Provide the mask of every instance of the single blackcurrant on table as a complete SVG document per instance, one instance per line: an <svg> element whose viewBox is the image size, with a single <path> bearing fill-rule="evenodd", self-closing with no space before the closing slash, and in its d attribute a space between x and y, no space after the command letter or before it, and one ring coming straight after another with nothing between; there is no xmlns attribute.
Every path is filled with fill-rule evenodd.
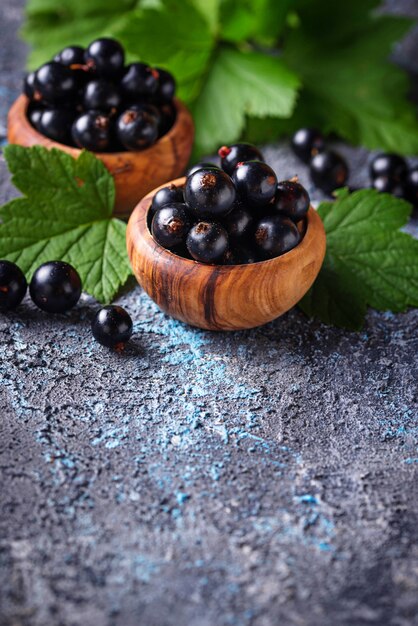
<svg viewBox="0 0 418 626"><path fill-rule="evenodd" d="M348 177L348 167L343 157L336 152L331 150L325 150L312 157L310 164L310 171L312 180L317 187L329 194L346 184Z"/></svg>
<svg viewBox="0 0 418 626"><path fill-rule="evenodd" d="M307 164L308 164L313 156L319 152L323 151L325 148L325 139L321 132L312 128L301 128L293 135L291 143L292 148L297 157Z"/></svg>
<svg viewBox="0 0 418 626"><path fill-rule="evenodd" d="M69 310L75 306L80 298L82 287L80 276L77 272L70 264L60 261L51 261L43 264L34 273L29 286L30 295L34 303L41 309L50 313L62 313Z"/></svg>
<svg viewBox="0 0 418 626"><path fill-rule="evenodd" d="M125 309L117 305L108 305L99 310L93 319L91 327L93 336L98 343L110 348L122 348L129 340L133 331L133 325L131 317Z"/></svg>
<svg viewBox="0 0 418 626"><path fill-rule="evenodd" d="M27 288L27 282L23 273L17 265L7 260L0 260L0 310L7 310L12 309L19 305L25 296Z"/></svg>
<svg viewBox="0 0 418 626"><path fill-rule="evenodd" d="M399 155L390 153L383 154L379 154L374 158L370 164L370 176L372 180L378 177L385 177L391 180L398 181L403 181L407 174L408 168L405 159Z"/></svg>

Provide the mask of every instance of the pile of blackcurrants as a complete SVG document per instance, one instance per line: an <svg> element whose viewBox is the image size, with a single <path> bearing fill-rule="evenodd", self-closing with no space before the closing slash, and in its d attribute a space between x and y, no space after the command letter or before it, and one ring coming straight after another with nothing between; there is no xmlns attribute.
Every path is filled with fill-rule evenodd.
<svg viewBox="0 0 418 626"><path fill-rule="evenodd" d="M24 92L30 101L27 114L30 122L40 133L57 142L97 152L113 152L127 150L142 150L152 145L173 126L176 115L173 99L175 94L175 80L169 72L138 62L125 66L125 51L118 41L108 38L94 40L86 49L78 46L67 47L57 54L54 59L27 75L24 81Z"/></svg>
<svg viewBox="0 0 418 626"><path fill-rule="evenodd" d="M418 166L409 168L405 159L398 154L383 153L377 155L371 162L369 170L370 176L372 183L372 187L381 192L391 193L394 196L405 199L418 209Z"/></svg>
<svg viewBox="0 0 418 626"><path fill-rule="evenodd" d="M76 270L69 264L61 261L51 261L41 265L34 273L29 286L29 291L32 301L42 310L49 313L64 313L76 305L81 295L82 285L80 277ZM92 332L95 339L104 346L121 349L131 336L133 327L131 317L122 307L115 305L110 305L102 308L97 312L92 322ZM0 260L0 311L7 311L15 308L22 302L27 290L27 282L24 274L16 264L6 260Z"/></svg>
<svg viewBox="0 0 418 626"><path fill-rule="evenodd" d="M295 180L278 182L275 172L264 161L263 154L254 146L247 143L238 143L220 148L218 153L221 159L221 168L209 162L197 164L189 171L184 187L169 186L161 189L154 195L149 212L149 223L153 237L162 246L181 256L203 263L232 265L253 263L273 258L288 252L299 244L305 231L306 215L310 205L310 199L306 190Z"/></svg>

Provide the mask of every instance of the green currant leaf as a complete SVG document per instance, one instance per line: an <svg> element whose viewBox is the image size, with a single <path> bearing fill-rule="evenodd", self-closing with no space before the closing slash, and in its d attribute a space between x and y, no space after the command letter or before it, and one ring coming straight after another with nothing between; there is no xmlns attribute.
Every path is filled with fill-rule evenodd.
<svg viewBox="0 0 418 626"><path fill-rule="evenodd" d="M241 52L228 48L223 48L219 52L193 109L196 125L196 153L201 154L210 152L223 143L234 141L241 133L245 124L246 115L288 117L292 114L299 82L297 76L288 70L279 58L256 52Z"/></svg>
<svg viewBox="0 0 418 626"><path fill-rule="evenodd" d="M376 191L368 189L349 194L347 190L339 190L336 202L324 202L317 209L323 221L327 237L327 251L323 266L316 282L299 305L308 315L317 317L323 322L352 329L360 329L368 305L379 310L404 311L410 306L418 306L418 240L399 230L407 222L411 209L409 204L388 194L380 194Z"/></svg>
<svg viewBox="0 0 418 626"><path fill-rule="evenodd" d="M52 260L63 260L72 264L80 274L83 284L83 290L102 302L110 302L131 273L126 251L125 237L126 225L120 220L112 218L115 194L114 181L101 162L91 152L82 152L77 160L59 150L48 150L39 146L28 148L9 144L4 152L14 185L23 193L23 197L14 199L0 207L0 257L17 263L29 280L35 269L44 262Z"/></svg>

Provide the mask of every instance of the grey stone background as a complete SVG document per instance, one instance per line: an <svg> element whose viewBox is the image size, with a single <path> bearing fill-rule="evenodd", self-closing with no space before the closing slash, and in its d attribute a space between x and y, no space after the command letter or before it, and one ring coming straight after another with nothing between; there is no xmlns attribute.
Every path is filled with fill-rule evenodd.
<svg viewBox="0 0 418 626"><path fill-rule="evenodd" d="M350 333L319 325L296 310L258 330L220 335L196 330L166 318L138 288L120 298L135 320L135 337L124 355L113 354L93 342L88 324L96 305L87 297L69 314L51 318L35 309L27 298L16 313L0 316L1 507L0 526L0 624L10 626L242 626L310 625L315 626L407 626L418 624L418 489L417 348L418 310L401 315L369 313L363 333ZM8 105L19 91L26 50L16 36L22 17L23 0L0 0L0 133ZM283 144L266 147L266 157L285 178L298 171L307 185L306 172ZM340 145L351 163L354 184L364 184L368 152ZM417 67L417 38L413 34L397 53L399 61ZM13 194L4 162L0 160L0 198L2 202ZM391 2L397 11L409 3Z"/></svg>

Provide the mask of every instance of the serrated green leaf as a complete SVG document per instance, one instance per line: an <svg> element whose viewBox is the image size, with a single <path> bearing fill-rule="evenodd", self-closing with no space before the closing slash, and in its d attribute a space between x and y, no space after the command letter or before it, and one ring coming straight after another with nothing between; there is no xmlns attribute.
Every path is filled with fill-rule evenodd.
<svg viewBox="0 0 418 626"><path fill-rule="evenodd" d="M373 2L364 3L364 8L354 1L354 17L345 22L337 23L329 17L336 11L345 15L352 9L351 3L339 9L332 0L321 0L319 11L323 19L320 38L312 26L312 20L317 23L318 16L314 20L312 3L304 3L301 13L301 26L290 33L285 44L284 58L289 65L300 74L304 86L296 115L306 120L305 124L317 125L327 132L335 131L350 141L373 149L377 148L412 154L418 152L418 124L413 105L407 100L408 80L406 74L388 60L393 44L407 32L413 21L403 17L367 15ZM329 12L323 11L328 6ZM352 29L357 23L357 30Z"/></svg>
<svg viewBox="0 0 418 626"><path fill-rule="evenodd" d="M293 109L299 83L297 76L288 70L279 58L265 55L257 52L241 52L225 47L219 53L213 64L201 93L193 108L196 125L196 153L207 153L224 143L232 141L240 135L245 124L246 115L289 117Z"/></svg>
<svg viewBox="0 0 418 626"><path fill-rule="evenodd" d="M160 8L140 9L130 14L120 27L116 33L130 54L151 64L163 67L171 71L180 84L202 74L206 67L214 44L214 40L208 22L191 0L184 0L180 3L176 0L162 0Z"/></svg>
<svg viewBox="0 0 418 626"><path fill-rule="evenodd" d="M318 279L299 305L309 315L317 317L323 322L354 329L361 327L367 305L379 310L404 311L410 306L418 306L418 240L399 230L407 221L411 208L407 203L388 194L382 194L370 189L349 194L347 190L339 190L336 202L325 202L319 206L318 211L323 221L327 236L327 253Z"/></svg>
<svg viewBox="0 0 418 626"><path fill-rule="evenodd" d="M64 260L72 264L79 272L83 283L83 290L92 295L101 302L110 302L131 273L125 246L125 236L126 226L122 221L112 218L115 194L114 181L101 162L91 153L83 151L77 160L59 150L48 150L39 146L28 148L9 144L4 152L15 185L24 195L0 207L0 257L16 262L30 279L33 272L41 263L51 260Z"/></svg>

